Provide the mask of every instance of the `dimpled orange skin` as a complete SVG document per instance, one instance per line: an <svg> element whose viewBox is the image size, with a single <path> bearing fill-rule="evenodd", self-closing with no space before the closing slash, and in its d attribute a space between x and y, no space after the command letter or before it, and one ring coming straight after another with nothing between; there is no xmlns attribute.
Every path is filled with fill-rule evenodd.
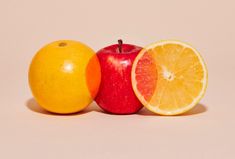
<svg viewBox="0 0 235 159"><path fill-rule="evenodd" d="M40 49L34 57L31 63L28 76L29 80L29 84L33 95L40 106L41 106L48 111L61 114L66 114L78 112L82 110L91 103L93 99L96 95L98 91L100 83L101 76L100 65L97 57L95 53L92 49L85 45L79 42L70 40L59 40L51 43Z"/></svg>

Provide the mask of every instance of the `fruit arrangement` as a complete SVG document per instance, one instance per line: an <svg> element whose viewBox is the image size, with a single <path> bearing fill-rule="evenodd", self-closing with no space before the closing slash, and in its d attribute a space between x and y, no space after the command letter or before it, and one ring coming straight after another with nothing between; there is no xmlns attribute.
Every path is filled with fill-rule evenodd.
<svg viewBox="0 0 235 159"><path fill-rule="evenodd" d="M207 69L202 57L194 48L185 43L177 41L169 40L157 42L144 47L129 44L125 44L119 39L118 43L101 49L96 53L88 46L79 42L71 40L61 40L50 43L39 50L32 60L28 75L30 88L35 99L41 107L50 112L61 114L66 114L75 113L83 110L94 100L104 111L114 114L130 114L137 113L143 106L153 113L164 115L176 115L181 114L193 108L198 103L205 93L208 79Z"/></svg>

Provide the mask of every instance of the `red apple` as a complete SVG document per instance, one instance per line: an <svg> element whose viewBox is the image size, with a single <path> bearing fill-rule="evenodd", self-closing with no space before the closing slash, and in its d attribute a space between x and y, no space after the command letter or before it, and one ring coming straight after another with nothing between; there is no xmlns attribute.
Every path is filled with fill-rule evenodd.
<svg viewBox="0 0 235 159"><path fill-rule="evenodd" d="M131 70L133 62L135 58L138 54L142 48L138 46L127 44L122 44L122 40L118 40L119 44L112 45L104 48L98 51L97 55L99 59L101 67L101 81L100 88L95 100L100 107L106 111L110 113L117 114L130 114L135 113L141 109L142 105L135 95L132 88L131 79Z"/></svg>

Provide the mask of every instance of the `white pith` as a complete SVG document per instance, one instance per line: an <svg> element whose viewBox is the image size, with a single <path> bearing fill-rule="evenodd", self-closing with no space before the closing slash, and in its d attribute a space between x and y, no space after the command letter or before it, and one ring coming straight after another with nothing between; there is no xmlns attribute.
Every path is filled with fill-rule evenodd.
<svg viewBox="0 0 235 159"><path fill-rule="evenodd" d="M171 81L174 80L175 76L175 74L170 71L165 67L163 65L163 76L167 81Z"/></svg>

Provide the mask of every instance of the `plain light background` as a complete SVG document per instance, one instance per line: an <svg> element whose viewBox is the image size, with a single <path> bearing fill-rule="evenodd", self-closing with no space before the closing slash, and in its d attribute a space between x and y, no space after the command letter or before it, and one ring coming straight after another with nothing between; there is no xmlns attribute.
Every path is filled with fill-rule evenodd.
<svg viewBox="0 0 235 159"><path fill-rule="evenodd" d="M89 159L93 158L102 159L159 158L202 159L235 159L235 153L235 61L235 2L231 0L120 0L101 0L97 1L87 0L6 0L0 0L0 140L0 159L7 159L19 158L30 159L74 158ZM72 39L81 41L96 50L116 42L118 38L122 38L125 42L143 46L162 39L176 39L190 43L201 52L207 64L209 72L209 85L205 96L196 109L182 116L167 117L154 115L145 110L141 111L139 114L122 116L105 114L93 103L88 109L81 113L68 116L61 116L51 115L40 109L33 99L27 83L27 72L31 59L37 50L49 42L60 39Z"/></svg>

